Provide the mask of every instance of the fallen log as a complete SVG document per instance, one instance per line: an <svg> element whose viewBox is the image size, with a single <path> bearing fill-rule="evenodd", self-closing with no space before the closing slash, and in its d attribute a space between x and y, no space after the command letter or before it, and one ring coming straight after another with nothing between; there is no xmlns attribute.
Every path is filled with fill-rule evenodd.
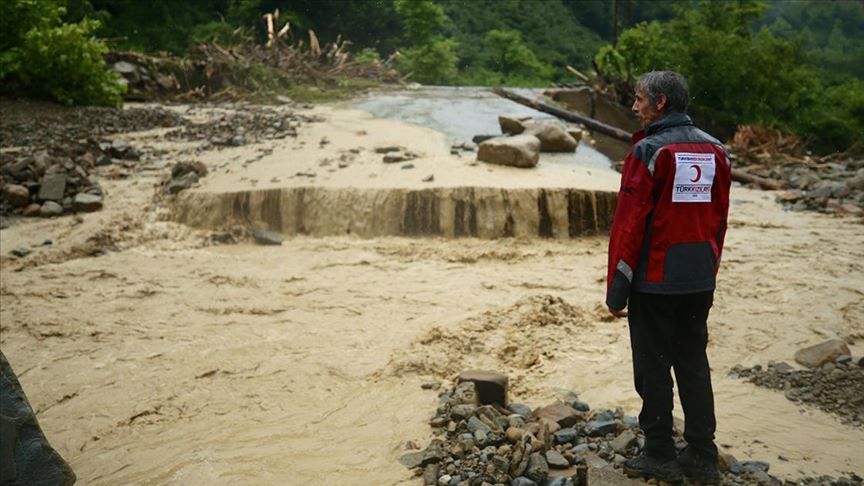
<svg viewBox="0 0 864 486"><path fill-rule="evenodd" d="M750 183L758 185L761 188L767 190L780 190L786 188L787 186L785 182L761 177L746 172L740 169L733 168L731 171L732 180L743 183Z"/></svg>
<svg viewBox="0 0 864 486"><path fill-rule="evenodd" d="M498 95L539 111L544 112L565 120L585 125L590 130L598 132L623 141L629 143L632 141L632 135L626 131L598 121L592 118L569 111L554 107L550 105L520 95L511 91L501 88L493 88L493 92Z"/></svg>

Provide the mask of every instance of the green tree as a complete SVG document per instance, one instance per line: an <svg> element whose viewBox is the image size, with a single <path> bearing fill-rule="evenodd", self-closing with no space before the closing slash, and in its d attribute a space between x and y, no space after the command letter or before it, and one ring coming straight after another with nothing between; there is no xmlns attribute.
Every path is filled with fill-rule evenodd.
<svg viewBox="0 0 864 486"><path fill-rule="evenodd" d="M442 8L431 0L394 0L394 7L402 22L409 46L403 50L397 61L397 66L402 72L410 74L415 81L431 84L447 84L455 79L457 72L456 66L458 59L456 53L457 42L440 34L448 20Z"/></svg>
<svg viewBox="0 0 864 486"><path fill-rule="evenodd" d="M96 104L116 106L121 105L124 88L119 82L116 75L107 69L103 57L108 48L91 34L99 27L99 21L86 19L76 23L63 23L61 19L65 12L64 2L47 0L7 0L0 3L0 11L4 32L9 32L0 45L0 83L8 93L50 99L66 104Z"/></svg>

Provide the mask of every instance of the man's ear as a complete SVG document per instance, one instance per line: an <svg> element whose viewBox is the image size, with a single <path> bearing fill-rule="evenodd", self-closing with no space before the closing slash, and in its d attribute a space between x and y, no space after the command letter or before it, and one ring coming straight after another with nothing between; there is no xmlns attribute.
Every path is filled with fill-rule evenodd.
<svg viewBox="0 0 864 486"><path fill-rule="evenodd" d="M663 112L665 109L667 98L666 96L661 94L658 98L656 103L655 108L657 112Z"/></svg>

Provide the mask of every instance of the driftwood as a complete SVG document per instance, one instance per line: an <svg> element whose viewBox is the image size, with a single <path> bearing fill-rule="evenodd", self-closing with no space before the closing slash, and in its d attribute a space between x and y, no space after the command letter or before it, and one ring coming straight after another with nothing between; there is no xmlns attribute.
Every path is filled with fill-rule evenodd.
<svg viewBox="0 0 864 486"><path fill-rule="evenodd" d="M494 88L493 93L521 104L571 122L583 124L589 129L629 143L631 142L632 136L629 132L606 124L589 117L548 105L539 101L528 98L502 88Z"/></svg>
<svg viewBox="0 0 864 486"><path fill-rule="evenodd" d="M740 169L733 168L731 172L732 180L743 183L750 183L758 185L761 188L767 190L779 190L787 187L787 184L783 181L774 180L750 174Z"/></svg>

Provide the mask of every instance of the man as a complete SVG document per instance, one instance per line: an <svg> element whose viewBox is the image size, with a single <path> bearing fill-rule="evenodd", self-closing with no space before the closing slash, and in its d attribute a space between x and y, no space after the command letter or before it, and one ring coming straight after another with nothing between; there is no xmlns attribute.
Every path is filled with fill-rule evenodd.
<svg viewBox="0 0 864 486"><path fill-rule="evenodd" d="M686 113L690 92L682 75L668 70L644 74L638 81L632 110L640 117L644 129L634 134L632 147L625 160L610 241L606 305L615 317L628 317L636 388L644 403L638 419L647 440L642 455L623 463L627 475L677 482L684 476L709 484L719 482L714 434L716 427L709 364L707 358L707 318L711 305L726 229L732 171L722 143L695 127ZM677 457L672 435L673 384L669 369L674 369L685 418L686 449Z"/></svg>

